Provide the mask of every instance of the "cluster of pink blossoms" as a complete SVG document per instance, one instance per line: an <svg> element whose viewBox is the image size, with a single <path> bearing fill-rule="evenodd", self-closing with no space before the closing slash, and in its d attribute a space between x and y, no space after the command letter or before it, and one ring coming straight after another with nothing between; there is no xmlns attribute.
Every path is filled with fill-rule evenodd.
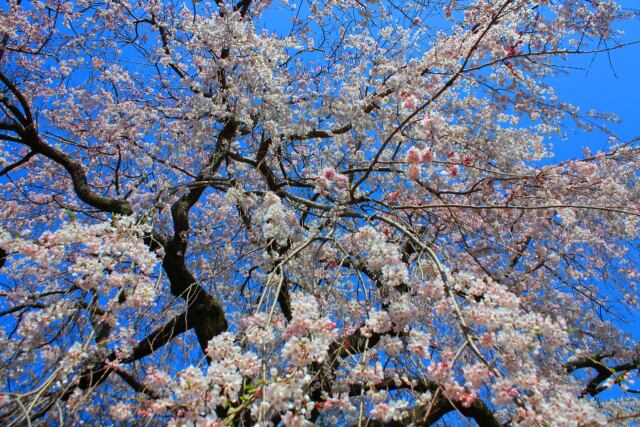
<svg viewBox="0 0 640 427"><path fill-rule="evenodd" d="M385 282L391 287L407 282L408 278L408 272L406 264L402 260L401 255L397 245L387 241L386 236L370 226L366 226L359 229L357 234L354 235L355 246L363 252L363 257L369 267L376 271L380 271Z"/></svg>
<svg viewBox="0 0 640 427"><path fill-rule="evenodd" d="M322 170L315 180L315 189L321 194L326 195L335 188L339 193L344 191L347 187L348 183L348 178L346 175L338 173L333 167L327 167Z"/></svg>

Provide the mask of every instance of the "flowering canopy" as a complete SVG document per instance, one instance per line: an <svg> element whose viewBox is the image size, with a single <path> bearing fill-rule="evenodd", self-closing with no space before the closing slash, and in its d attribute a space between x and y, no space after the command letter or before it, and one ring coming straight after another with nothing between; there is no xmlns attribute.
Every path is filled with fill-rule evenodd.
<svg viewBox="0 0 640 427"><path fill-rule="evenodd" d="M626 16L614 3L600 0L420 0L409 2L382 0L225 1L131 0L8 0L0 16L0 371L4 380L0 397L0 424L281 425L427 425L468 421L484 426L593 426L632 419L639 409L630 385L640 362L639 344L621 321L637 312L637 240L640 210L639 145L611 135L607 150L560 163L552 161L548 142L569 123L606 132L606 115L586 114L557 98L547 77L561 70L567 57L623 44L611 23Z"/></svg>

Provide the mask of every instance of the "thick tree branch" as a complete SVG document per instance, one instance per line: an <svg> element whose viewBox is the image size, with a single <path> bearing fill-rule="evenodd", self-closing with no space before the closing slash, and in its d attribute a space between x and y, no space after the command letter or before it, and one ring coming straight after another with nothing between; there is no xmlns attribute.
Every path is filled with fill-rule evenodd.
<svg viewBox="0 0 640 427"><path fill-rule="evenodd" d="M596 375L590 379L581 393L581 397L590 396L595 396L608 388L601 384L614 375L629 371L640 369L640 353L633 359L629 361L609 366L602 361L613 356L612 354L602 354L591 357L579 357L564 364L564 368L568 374L581 369L590 368L596 370Z"/></svg>
<svg viewBox="0 0 640 427"><path fill-rule="evenodd" d="M199 201L207 186L198 186L192 188L171 206L171 211L174 227L174 236L166 245L164 258L162 264L170 282L170 288L172 295L182 298L187 302L189 318L194 327L201 349L205 350L210 339L228 328L223 308L215 298L208 294L191 273L186 266L186 254L188 247L187 234L190 228L189 219L190 209ZM217 144L205 167L196 179L197 182L208 181L214 176L227 154L226 144L236 135L237 123L231 120L224 127L219 135Z"/></svg>
<svg viewBox="0 0 640 427"><path fill-rule="evenodd" d="M394 379L386 379L375 387L379 390L399 390L403 389L418 393L430 392L433 396L433 400L423 405L419 405L410 410L401 420L396 420L386 423L375 420L367 420L367 426L376 426L401 427L409 424L417 426L429 426L434 424L447 414L455 411L476 422L479 427L501 427L502 425L497 419L492 411L481 399L477 398L470 405L466 406L461 403L445 397L436 382L422 380L408 381L398 381ZM360 396L363 390L362 385L351 385L349 393L353 396Z"/></svg>

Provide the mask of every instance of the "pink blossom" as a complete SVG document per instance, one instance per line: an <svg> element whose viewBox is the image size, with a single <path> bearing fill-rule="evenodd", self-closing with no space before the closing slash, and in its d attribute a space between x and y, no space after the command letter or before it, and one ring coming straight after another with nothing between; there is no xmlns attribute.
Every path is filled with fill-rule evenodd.
<svg viewBox="0 0 640 427"><path fill-rule="evenodd" d="M415 164L411 164L408 169L407 171L407 175L411 180L415 180L419 179L421 171L420 166Z"/></svg>
<svg viewBox="0 0 640 427"><path fill-rule="evenodd" d="M421 160L421 154L420 150L414 147L412 147L407 151L406 160L407 162L416 164L420 162Z"/></svg>
<svg viewBox="0 0 640 427"><path fill-rule="evenodd" d="M434 155L433 150L430 148L426 148L422 150L421 149L420 155L421 161L425 163L429 163L433 161Z"/></svg>
<svg viewBox="0 0 640 427"><path fill-rule="evenodd" d="M122 402L119 402L110 408L110 414L113 420L120 422L129 420L133 416L133 412L131 406Z"/></svg>
<svg viewBox="0 0 640 427"><path fill-rule="evenodd" d="M415 110L418 106L419 101L417 97L414 93L408 92L404 92L401 94L402 104L403 108L409 110Z"/></svg>

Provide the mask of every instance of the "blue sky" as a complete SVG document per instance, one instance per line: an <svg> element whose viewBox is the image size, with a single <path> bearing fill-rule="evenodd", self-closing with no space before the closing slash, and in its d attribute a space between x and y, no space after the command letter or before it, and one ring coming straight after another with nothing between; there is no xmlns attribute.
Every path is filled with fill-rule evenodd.
<svg viewBox="0 0 640 427"><path fill-rule="evenodd" d="M566 75L561 75L550 79L560 99L581 107L583 112L593 109L600 113L611 112L617 115L621 122L610 126L617 136L626 141L640 136L640 43L606 53L575 56L570 59L569 65L581 68ZM570 126L565 129L567 140L553 140L555 158L552 162L581 156L583 147L589 147L592 151L603 150L607 144L607 136L597 132L588 133ZM640 41L640 17L619 24L615 27L626 32L622 39L626 42ZM622 329L628 331L637 338L640 336L640 322L632 315L626 317L631 323L616 322ZM615 388L604 394L606 398L621 396L620 389ZM618 1L624 7L640 7L640 3L632 1Z"/></svg>
<svg viewBox="0 0 640 427"><path fill-rule="evenodd" d="M640 135L640 44L636 44L608 53L575 56L570 59L569 65L582 68L565 75L558 76L550 80L555 87L560 99L580 106L583 111L594 109L598 112L614 112L622 121L619 125L610 126L624 141ZM607 138L598 132L588 133L567 128L567 141L553 141L556 159L579 157L583 147L588 146L594 151L604 148ZM627 42L640 41L640 17L615 26L625 32L623 39ZM633 5L633 1L618 2L624 7ZM636 2L635 7L640 7Z"/></svg>

